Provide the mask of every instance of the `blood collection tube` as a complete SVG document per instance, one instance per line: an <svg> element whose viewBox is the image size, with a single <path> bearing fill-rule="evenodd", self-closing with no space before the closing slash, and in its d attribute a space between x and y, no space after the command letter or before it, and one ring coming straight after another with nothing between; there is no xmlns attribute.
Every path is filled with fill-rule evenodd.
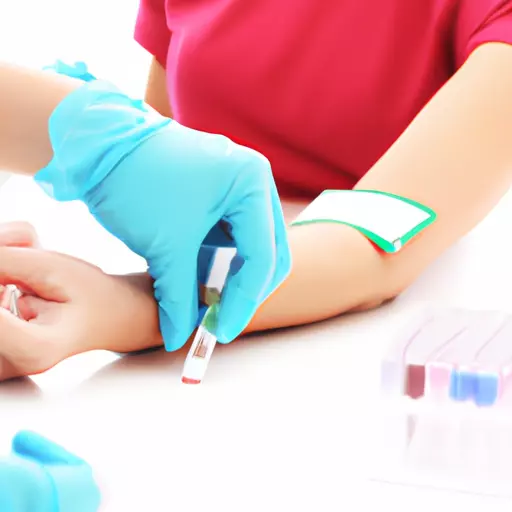
<svg viewBox="0 0 512 512"><path fill-rule="evenodd" d="M218 248L215 253L204 291L205 302L209 307L197 331L185 361L181 379L184 384L200 384L203 378L217 341L215 334L221 293L229 271L230 265L236 253L236 248Z"/></svg>
<svg viewBox="0 0 512 512"><path fill-rule="evenodd" d="M216 318L218 310L218 304L213 304L208 310L200 326L199 326L188 354L186 358L182 375L182 382L186 384L200 384L206 371L209 362L217 341L216 336L210 332L216 323Z"/></svg>

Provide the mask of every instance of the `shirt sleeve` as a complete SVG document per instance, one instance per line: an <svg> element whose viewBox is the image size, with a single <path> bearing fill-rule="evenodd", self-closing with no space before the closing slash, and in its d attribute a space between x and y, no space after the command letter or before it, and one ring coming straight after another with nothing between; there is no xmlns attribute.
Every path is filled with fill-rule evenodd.
<svg viewBox="0 0 512 512"><path fill-rule="evenodd" d="M139 44L156 58L161 65L165 68L171 35L167 25L165 4L167 0L140 0L134 35L135 39Z"/></svg>
<svg viewBox="0 0 512 512"><path fill-rule="evenodd" d="M498 42L512 44L512 0L460 0L455 25L455 39L454 43L455 63L458 69L474 50L483 44L490 42Z"/></svg>

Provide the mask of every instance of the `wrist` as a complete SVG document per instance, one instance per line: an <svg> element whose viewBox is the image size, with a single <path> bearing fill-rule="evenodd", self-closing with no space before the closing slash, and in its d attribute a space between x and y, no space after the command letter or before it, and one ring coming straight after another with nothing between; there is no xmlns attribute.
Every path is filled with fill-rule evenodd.
<svg viewBox="0 0 512 512"><path fill-rule="evenodd" d="M105 350L122 354L145 351L145 350L162 346L163 342L159 326L158 306L153 296L153 282L148 273L139 273L124 275L111 275L105 276L112 281L112 286L105 291L116 308L114 312L94 310L93 317L88 321L96 326L96 330L100 335L90 336L90 328L74 347L74 352L67 357L94 350Z"/></svg>
<svg viewBox="0 0 512 512"><path fill-rule="evenodd" d="M53 158L48 165L35 174L35 180L47 194L59 201L84 200L90 191L103 181L122 159L131 152L144 140L172 121L145 107L143 102L131 99L110 83L101 81L92 81L86 83L69 94L59 103L49 118L48 127L53 154Z"/></svg>
<svg viewBox="0 0 512 512"><path fill-rule="evenodd" d="M111 276L115 279L121 281L125 289L125 295L128 299L125 307L127 312L126 321L123 326L118 326L109 339L109 343L106 349L114 352L125 353L139 352L154 348L163 346L163 339L160 332L158 304L154 298L153 280L148 273L138 273L134 274Z"/></svg>

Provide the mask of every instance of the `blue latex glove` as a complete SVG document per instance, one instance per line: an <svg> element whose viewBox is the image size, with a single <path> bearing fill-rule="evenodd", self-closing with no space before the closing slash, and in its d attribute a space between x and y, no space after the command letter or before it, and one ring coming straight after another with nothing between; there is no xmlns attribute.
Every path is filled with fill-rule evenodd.
<svg viewBox="0 0 512 512"><path fill-rule="evenodd" d="M12 454L0 460L0 512L96 512L100 504L100 494L92 475L92 470L86 462L68 452L58 445L33 432L23 431L15 435L12 445Z"/></svg>
<svg viewBox="0 0 512 512"><path fill-rule="evenodd" d="M59 60L57 60L53 65L44 67L43 70L53 71L59 74L61 74L87 82L95 80L97 78L88 71L87 66L84 62L77 62L72 65L69 65Z"/></svg>
<svg viewBox="0 0 512 512"><path fill-rule="evenodd" d="M222 344L233 340L247 325L261 302L280 285L290 271L291 260L283 214L269 163L261 154L231 142L225 137L192 130L159 115L140 101L134 101L107 82L92 81L73 92L61 102L50 118L49 129L54 155L50 164L36 175L36 180L50 196L62 201L81 199L100 223L136 253L147 260L150 274L155 281L155 295L160 307L160 326L167 351L182 347L198 322L198 298L197 267L200 248L208 237L215 241L216 227L221 220L229 222L238 258L228 277L222 298L216 335Z"/></svg>

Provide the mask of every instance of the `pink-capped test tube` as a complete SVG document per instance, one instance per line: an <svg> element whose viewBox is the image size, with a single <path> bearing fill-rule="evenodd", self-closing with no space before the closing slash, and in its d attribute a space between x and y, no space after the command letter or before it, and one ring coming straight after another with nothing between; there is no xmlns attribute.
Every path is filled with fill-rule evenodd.
<svg viewBox="0 0 512 512"><path fill-rule="evenodd" d="M422 398L425 393L425 367L429 359L439 351L446 343L452 337L462 330L467 322L465 315L460 311L448 313L430 308L415 313L409 320L408 328L403 331L399 339L384 358L381 369L381 388L385 392L397 395L404 395L414 398Z"/></svg>
<svg viewBox="0 0 512 512"><path fill-rule="evenodd" d="M475 385L475 376L479 369L478 357L480 353L506 322L507 316L504 312L490 311L476 311L466 310L467 320L466 328L448 341L442 349L432 356L427 363L426 369L428 386L428 395L439 400L449 399L460 402L474 399Z"/></svg>
<svg viewBox="0 0 512 512"><path fill-rule="evenodd" d="M430 384L427 373L427 364L433 358L448 344L465 329L468 322L467 312L461 310L450 310L446 311L437 311L425 325L421 328L408 345L403 356L406 370L406 394L412 398L421 398L428 395Z"/></svg>

